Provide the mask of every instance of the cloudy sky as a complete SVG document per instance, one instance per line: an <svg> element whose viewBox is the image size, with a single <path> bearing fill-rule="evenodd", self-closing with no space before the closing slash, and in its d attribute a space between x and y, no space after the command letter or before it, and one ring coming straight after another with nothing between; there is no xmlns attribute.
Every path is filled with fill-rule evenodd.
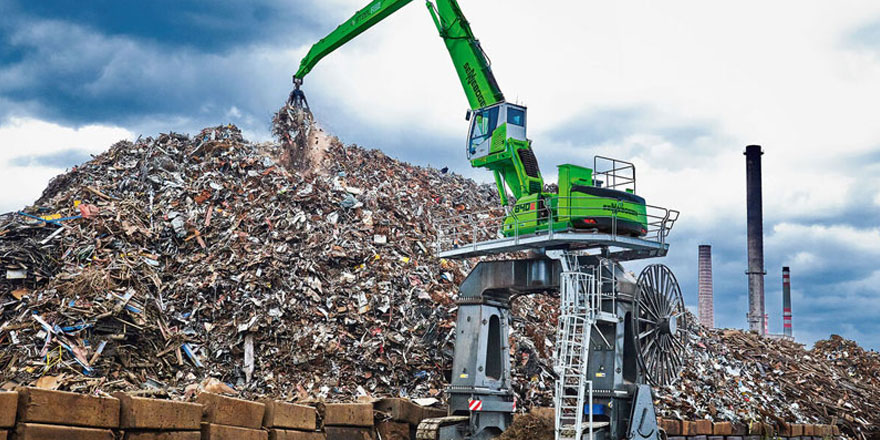
<svg viewBox="0 0 880 440"><path fill-rule="evenodd" d="M771 332L781 332L781 265L792 267L795 336L807 344L835 332L880 349L880 97L880 2L856 1L598 1L459 0L492 60L496 76L508 99L530 106L530 134L546 180L555 180L555 164L590 164L597 153L636 162L640 192L651 203L681 210L666 261L678 275L688 304L695 305L697 244L713 244L717 326L746 327L745 175L742 151L748 143L764 147L766 293ZM253 140L268 140L271 115L288 96L291 76L308 47L365 4L366 0L133 1L97 0L89 2L0 0L0 212L17 209L35 200L49 179L121 139L170 131L194 132L205 126L234 122ZM425 165L444 166L484 181L487 176L469 168L464 153L466 99L423 3L416 1L326 59L306 79L305 90L320 122L345 142L378 148L398 158Z"/></svg>

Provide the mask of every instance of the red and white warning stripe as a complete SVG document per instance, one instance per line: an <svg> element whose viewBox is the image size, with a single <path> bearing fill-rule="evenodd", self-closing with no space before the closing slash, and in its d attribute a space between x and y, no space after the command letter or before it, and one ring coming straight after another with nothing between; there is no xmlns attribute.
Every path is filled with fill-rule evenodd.
<svg viewBox="0 0 880 440"><path fill-rule="evenodd" d="M516 396L514 396L513 401L512 408L514 413L515 411L516 413L517 405L517 400Z"/></svg>
<svg viewBox="0 0 880 440"><path fill-rule="evenodd" d="M480 400L469 400L469 410L472 411L481 411L482 409L482 401Z"/></svg>

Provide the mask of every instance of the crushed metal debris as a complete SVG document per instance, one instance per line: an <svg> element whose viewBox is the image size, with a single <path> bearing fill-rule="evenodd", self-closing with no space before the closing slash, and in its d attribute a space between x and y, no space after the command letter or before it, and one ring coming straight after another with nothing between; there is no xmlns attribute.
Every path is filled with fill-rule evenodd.
<svg viewBox="0 0 880 440"><path fill-rule="evenodd" d="M877 402L880 395L880 353L863 349L853 342L836 335L818 342L809 351L801 344L780 339L763 338L754 333L725 329L708 330L699 326L693 333L687 363L677 384L656 390L660 416L685 420L706 419L716 421L763 422L778 425L784 422L827 424L839 425L843 432L857 438L876 438L880 432L880 406Z"/></svg>
<svg viewBox="0 0 880 440"><path fill-rule="evenodd" d="M282 144L246 142L234 125L208 128L194 137L173 133L113 145L108 151L52 180L39 200L25 210L0 216L0 379L8 387L20 384L83 392L137 391L182 397L201 384L212 383L244 397L350 400L365 396L442 397L452 363L456 288L478 260L450 261L435 258L436 224L461 212L497 210L497 195L493 186L479 185L458 175L399 162L377 151L345 145L283 107L274 120ZM696 329L681 382L655 391L659 414L669 418L777 422L833 423L857 438L876 437L880 431L880 356L836 335L810 350L792 342L764 339L739 331ZM551 363L558 299L548 296L516 298L511 343L515 388L522 408L552 405L553 378Z"/></svg>
<svg viewBox="0 0 880 440"><path fill-rule="evenodd" d="M58 389L111 391L151 388L177 394L211 376L233 386L245 397L260 394L299 398L318 397L343 400L363 395L439 397L451 365L456 287L469 270L469 264L434 258L435 219L456 211L456 206L480 207L497 203L494 190L456 175L400 163L377 151L345 146L325 135L324 173L293 173L278 162L285 152L278 145L246 143L235 126L220 126L191 137L173 133L116 145L86 164L54 179L32 208L0 217L0 256L6 277L0 278L2 321L0 362L3 380L30 385L42 376L66 374ZM65 221L44 219L77 215L86 205L90 216Z"/></svg>

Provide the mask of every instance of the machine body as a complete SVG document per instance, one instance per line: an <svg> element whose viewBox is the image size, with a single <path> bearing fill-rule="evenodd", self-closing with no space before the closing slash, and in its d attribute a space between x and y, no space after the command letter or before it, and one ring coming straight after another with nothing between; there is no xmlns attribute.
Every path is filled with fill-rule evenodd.
<svg viewBox="0 0 880 440"><path fill-rule="evenodd" d="M627 252L617 254L643 258L665 253L668 216L664 218L656 239L646 237L649 226L646 201L636 194L634 164L604 157L595 158L592 168L571 164L560 165L557 190L546 187L527 133L528 112L525 106L507 102L496 80L487 57L456 0L426 0L426 4L432 20L450 56L468 102L466 155L472 166L492 171L505 216L496 231L501 240L512 237L515 242L493 245L492 253L520 251L520 238L550 243L546 246L536 244L528 250L539 258L479 262L460 287L451 382L447 390L449 408L447 417L424 420L417 430L418 440L487 440L498 436L510 426L515 408L508 343L511 298L518 294L559 293L562 302L554 359L556 412L555 427L557 440L606 439L659 439L649 383L658 376L653 365L675 366L673 361L657 353L654 338L680 332L675 327L678 310L654 310L641 304L641 298L660 295L648 282L631 278L617 261L587 253L569 252L576 240L580 249L592 247L607 256L612 245ZM320 60L408 4L412 0L374 0L308 50L295 74L289 106L308 112L307 101L299 86ZM563 230L562 236L582 235L567 244L552 236ZM658 252L641 253L647 245ZM583 244L598 239L593 246Z"/></svg>
<svg viewBox="0 0 880 440"><path fill-rule="evenodd" d="M507 102L496 80L489 60L456 0L427 0L426 4L433 22L451 58L469 105L466 119L470 120L466 145L466 156L473 167L484 168L492 172L502 204L508 214L501 232L507 236L525 235L550 230L557 231L588 229L636 237L644 236L648 231L645 200L635 194L635 168L631 163L625 166L631 171L632 179L619 182L604 181L596 175L601 170L574 165L560 165L558 192L551 192L545 186L527 131L527 107ZM322 59L368 29L408 4L412 0L374 0L312 47L303 59L294 77L295 90L291 95L291 103L298 108L307 103L300 87L304 79ZM605 171L620 171L614 168Z"/></svg>

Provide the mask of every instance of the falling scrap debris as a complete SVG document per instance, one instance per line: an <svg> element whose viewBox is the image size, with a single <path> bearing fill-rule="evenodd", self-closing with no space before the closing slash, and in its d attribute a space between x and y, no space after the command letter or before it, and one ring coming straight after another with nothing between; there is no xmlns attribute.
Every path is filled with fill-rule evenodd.
<svg viewBox="0 0 880 440"><path fill-rule="evenodd" d="M317 168L321 162L328 147L330 137L324 134L307 108L299 108L294 105L293 101L289 101L276 112L273 121L273 133L280 142L282 152L279 159L282 164L289 170L306 174L319 171Z"/></svg>
<svg viewBox="0 0 880 440"><path fill-rule="evenodd" d="M377 151L342 144L296 114L283 111L276 115L276 131L283 143L248 143L234 125L207 128L195 137L172 133L113 145L108 151L54 179L31 208L0 216L0 375L5 388L21 384L85 392L137 390L180 397L197 384L221 384L243 397L349 400L365 395L444 398L442 391L451 367L456 290L476 260L448 261L435 258L436 224L462 211L485 211L499 205L495 189L452 174L399 162ZM661 416L689 420L836 423L850 436L866 439L880 435L880 356L836 335L808 350L797 344L736 331L695 329L680 382L656 391ZM556 297L537 296L516 298L511 346L515 384L521 408L552 405Z"/></svg>

